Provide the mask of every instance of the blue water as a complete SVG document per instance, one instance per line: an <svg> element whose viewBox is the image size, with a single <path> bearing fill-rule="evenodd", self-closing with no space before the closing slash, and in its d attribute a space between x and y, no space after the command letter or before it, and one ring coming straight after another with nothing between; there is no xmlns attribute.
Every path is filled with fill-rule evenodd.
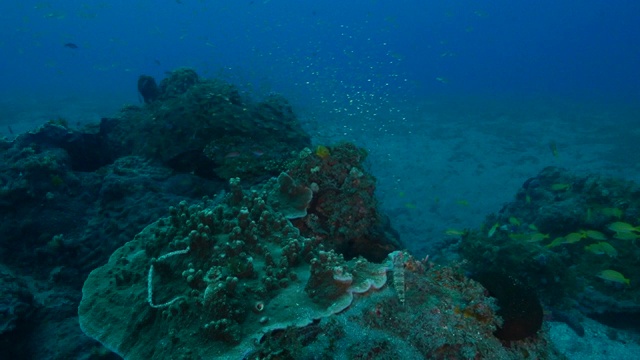
<svg viewBox="0 0 640 360"><path fill-rule="evenodd" d="M205 76L223 75L256 91L278 91L300 102L341 98L356 91L372 92L379 96L398 98L417 98L431 96L483 96L506 95L563 97L577 99L640 102L640 26L640 3L628 0L606 2L593 0L516 2L503 0L495 1L318 1L251 0L243 1L113 1L4 1L0 7L0 19L3 25L0 63L3 73L0 94L22 92L41 97L51 92L80 94L93 93L116 94L135 99L135 81L140 73L161 77L167 71L179 66L191 66ZM65 42L77 44L79 49L64 48Z"/></svg>

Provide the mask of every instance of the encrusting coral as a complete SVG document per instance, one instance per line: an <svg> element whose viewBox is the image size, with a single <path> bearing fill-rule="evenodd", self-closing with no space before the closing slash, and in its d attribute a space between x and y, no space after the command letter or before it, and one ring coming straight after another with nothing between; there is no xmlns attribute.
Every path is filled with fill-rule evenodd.
<svg viewBox="0 0 640 360"><path fill-rule="evenodd" d="M307 215L307 210L313 197L313 191L308 187L296 183L286 172L282 172L275 180L266 184L266 188L274 187L267 195L267 202L275 209L284 215L288 219L292 219L301 218Z"/></svg>
<svg viewBox="0 0 640 360"><path fill-rule="evenodd" d="M113 254L108 264L92 272L85 284L79 312L82 330L125 358L160 358L167 353L187 355L233 357L246 350L266 332L291 326L304 326L317 319L342 311L351 304L354 295L381 288L386 282L386 266L367 263L364 259L353 259L349 264L332 251L324 252L318 241L303 237L283 214L272 209L265 200L267 192L243 191L237 179L231 179L231 191L204 205L189 206L184 202L170 210L170 216L154 223ZM152 345L165 336L170 340L160 347ZM138 329L135 341L126 331L132 328ZM198 349L197 344L206 341L216 345ZM256 311L256 303L261 303L260 311ZM127 319L127 325L122 327L122 319Z"/></svg>

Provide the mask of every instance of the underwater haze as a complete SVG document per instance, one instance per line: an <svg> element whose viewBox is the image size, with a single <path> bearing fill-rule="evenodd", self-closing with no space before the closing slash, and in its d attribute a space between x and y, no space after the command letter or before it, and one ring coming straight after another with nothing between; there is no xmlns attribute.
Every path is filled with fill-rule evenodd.
<svg viewBox="0 0 640 360"><path fill-rule="evenodd" d="M151 108L137 89L140 75L152 76L158 84L178 69L192 68L202 79L221 79L237 87L247 105L286 98L295 114L292 133L300 135L290 151L309 146L323 160L331 156L332 146L346 140L367 150L366 168L375 178L375 199L404 246L415 258L447 263L462 259L456 248L468 229L502 231L493 216L514 200L533 179L565 173L543 172L553 166L577 176L596 174L640 183L640 1L631 0L446 1L410 0L132 0L0 1L0 18L4 35L0 39L0 134L8 150L10 141L48 122L78 131L105 118L129 119L126 110ZM579 338L569 331L551 334L558 347L571 359L624 358L638 349L604 337ZM251 161L266 160L270 150L265 147L213 149L220 162L234 162L249 149ZM637 284L636 274L608 273L615 283ZM102 249L102 264L116 247L130 240L123 235ZM35 234L42 248L57 248L62 239ZM12 180L0 175L0 211L5 205L2 199ZM65 177L52 177L46 186L71 186ZM635 237L639 225L627 219L625 236ZM167 123L153 130L179 133L179 125ZM559 180L554 184L559 192L571 192L573 185ZM135 218L146 225L160 216L150 210L147 218ZM75 278L84 281L90 269L84 263ZM622 211L615 205L599 207L615 214ZM82 284L73 284L75 302ZM64 272L57 268L44 282ZM282 140L291 134L277 127ZM595 324L591 335L605 333ZM638 346L636 335L624 339ZM6 162L4 170L18 169ZM537 232L537 241L548 235ZM97 166L86 173L100 173ZM22 155L10 159L22 162Z"/></svg>
<svg viewBox="0 0 640 360"><path fill-rule="evenodd" d="M375 1L371 0L339 1L214 1L192 0L168 1L117 1L37 1L3 2L0 9L4 31L1 64L5 76L0 91L5 97L16 93L37 98L67 94L82 96L92 94L134 101L136 96L133 84L141 73L161 78L165 72L180 66L191 66L204 75L223 75L245 85L252 85L262 91L277 91L302 102L311 98L332 101L361 92L397 99L425 98L431 96L516 96L555 97L589 101L640 101L640 46L638 42L640 6L636 1L546 1L524 2L502 1ZM78 48L64 47L74 43Z"/></svg>

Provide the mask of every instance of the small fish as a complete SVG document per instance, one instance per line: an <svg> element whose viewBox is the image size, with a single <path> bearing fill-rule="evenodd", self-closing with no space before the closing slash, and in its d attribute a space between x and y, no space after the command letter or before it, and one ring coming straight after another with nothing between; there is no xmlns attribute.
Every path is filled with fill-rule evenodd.
<svg viewBox="0 0 640 360"><path fill-rule="evenodd" d="M591 252L597 255L603 255L605 254L611 257L617 257L618 253L616 249L613 246L606 242L599 242L599 243L586 246L585 245L585 250L589 252Z"/></svg>
<svg viewBox="0 0 640 360"><path fill-rule="evenodd" d="M535 233L525 234L516 234L512 233L508 235L509 238L516 241L522 241L530 243L542 241L544 239L550 238L548 234Z"/></svg>
<svg viewBox="0 0 640 360"><path fill-rule="evenodd" d="M594 230L581 230L581 234L582 233L584 237L596 240L605 240L608 238L604 234L598 231Z"/></svg>
<svg viewBox="0 0 640 360"><path fill-rule="evenodd" d="M414 203L408 202L406 204L405 202L405 207L409 209L416 209L417 207Z"/></svg>
<svg viewBox="0 0 640 360"><path fill-rule="evenodd" d="M592 244L584 247L585 251L590 252L597 255L604 255L605 253L604 248L603 250L599 244Z"/></svg>
<svg viewBox="0 0 640 360"><path fill-rule="evenodd" d="M536 225L532 223L533 224L529 224L528 227L529 229L537 232L539 231Z"/></svg>
<svg viewBox="0 0 640 360"><path fill-rule="evenodd" d="M549 238L550 236L549 234L535 233L530 236L530 238L526 241L529 242L538 242Z"/></svg>
<svg viewBox="0 0 640 360"><path fill-rule="evenodd" d="M329 157L330 155L330 151L328 147L322 145L318 145L316 148L315 154L319 157L323 159L325 159Z"/></svg>
<svg viewBox="0 0 640 360"><path fill-rule="evenodd" d="M626 278L623 274L614 270L604 270L598 274L597 277L598 277L605 280L622 284L630 285L630 279Z"/></svg>
<svg viewBox="0 0 640 360"><path fill-rule="evenodd" d="M552 140L549 144L549 148L552 154L555 158L558 158L559 154L557 148L557 144Z"/></svg>
<svg viewBox="0 0 640 360"><path fill-rule="evenodd" d="M551 185L550 189L555 192L566 191L570 190L572 186L571 184L561 183L556 183Z"/></svg>
<svg viewBox="0 0 640 360"><path fill-rule="evenodd" d="M64 47L71 49L77 49L80 47L74 43L66 43L65 42Z"/></svg>
<svg viewBox="0 0 640 360"><path fill-rule="evenodd" d="M614 222L608 226L608 229L613 231L617 233L623 233L640 232L640 228L639 227L635 227L632 225L628 223L624 222Z"/></svg>
<svg viewBox="0 0 640 360"><path fill-rule="evenodd" d="M556 247L563 244L567 243L565 238L563 237L558 237L554 239L550 244L546 245L547 248L551 248Z"/></svg>
<svg viewBox="0 0 640 360"><path fill-rule="evenodd" d="M508 236L511 239L515 241L527 241L530 239L530 235L528 234L509 233Z"/></svg>
<svg viewBox="0 0 640 360"><path fill-rule="evenodd" d="M616 249L610 244L607 242L600 242L597 244L608 256L613 257L617 257L618 253Z"/></svg>
<svg viewBox="0 0 640 360"><path fill-rule="evenodd" d="M525 202L528 204L532 203L531 202L531 196L528 194L526 194L525 198Z"/></svg>
<svg viewBox="0 0 640 360"><path fill-rule="evenodd" d="M619 219L622 217L623 213L623 211L621 209L617 208L605 207L607 208L602 208L601 211L602 214L608 217L616 217L614 218Z"/></svg>
<svg viewBox="0 0 640 360"><path fill-rule="evenodd" d="M241 156L240 152L234 151L232 152L230 152L225 155L225 158L237 158Z"/></svg>
<svg viewBox="0 0 640 360"><path fill-rule="evenodd" d="M495 223L490 229L488 233L488 237L491 238L493 236L500 225L499 223Z"/></svg>
<svg viewBox="0 0 640 360"><path fill-rule="evenodd" d="M632 232L616 232L618 233L614 234L613 238L621 240L636 240L640 238L640 235Z"/></svg>
<svg viewBox="0 0 640 360"><path fill-rule="evenodd" d="M509 218L509 222L511 225L518 226L518 227L521 226L521 223L519 219L513 216Z"/></svg>
<svg viewBox="0 0 640 360"><path fill-rule="evenodd" d="M465 234L467 232L465 231L454 229L449 229L445 231L445 234L451 236L461 236Z"/></svg>
<svg viewBox="0 0 640 360"><path fill-rule="evenodd" d="M456 204L463 206L469 206L469 202L467 200L461 199L462 200L458 200L457 199Z"/></svg>
<svg viewBox="0 0 640 360"><path fill-rule="evenodd" d="M583 234L578 232L574 232L569 234L564 237L567 244L568 243L574 243L578 242L584 238L587 237Z"/></svg>

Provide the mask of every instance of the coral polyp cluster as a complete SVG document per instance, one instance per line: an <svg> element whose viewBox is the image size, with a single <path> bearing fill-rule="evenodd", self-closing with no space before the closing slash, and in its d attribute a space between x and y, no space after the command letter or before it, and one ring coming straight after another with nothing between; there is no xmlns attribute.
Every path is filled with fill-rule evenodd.
<svg viewBox="0 0 640 360"><path fill-rule="evenodd" d="M304 326L316 319L344 311L353 301L354 295L378 290L385 285L387 267L373 264L361 258L352 260L352 265L332 251L324 251L319 239L306 238L282 213L274 210L266 201L271 191L244 191L237 179L231 179L229 192L198 205L189 205L185 202L171 208L169 217L158 220L113 254L107 265L92 272L84 286L84 296L80 308L80 319L84 331L125 357L152 358L159 356L156 351L179 353L190 348L193 341L209 341L216 345L203 350L202 356L231 356L247 349L266 332L291 326ZM173 334L170 348L155 349L147 343L160 335L159 330L166 335ZM140 341L129 343L123 333L130 327L137 327ZM114 317L128 319L130 326L122 327ZM146 299L131 306L130 299Z"/></svg>

